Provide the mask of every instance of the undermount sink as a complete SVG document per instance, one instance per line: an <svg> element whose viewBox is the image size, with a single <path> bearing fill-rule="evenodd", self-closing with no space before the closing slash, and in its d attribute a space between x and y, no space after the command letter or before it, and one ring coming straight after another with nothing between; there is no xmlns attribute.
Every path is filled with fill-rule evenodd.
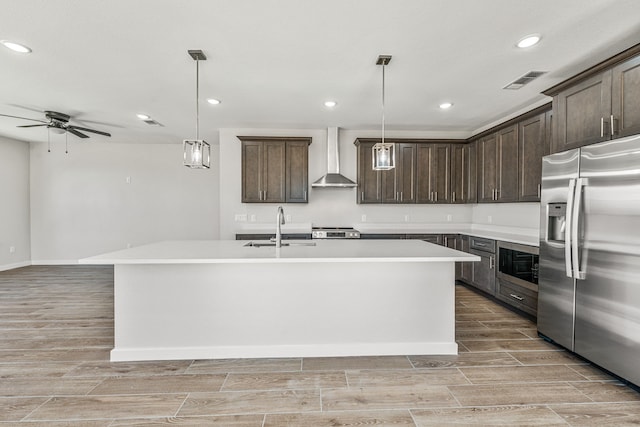
<svg viewBox="0 0 640 427"><path fill-rule="evenodd" d="M242 246L247 247L254 247L258 248L263 247L275 247L277 243L273 242L258 242L250 241ZM316 242L284 242L280 245L283 246L316 246Z"/></svg>

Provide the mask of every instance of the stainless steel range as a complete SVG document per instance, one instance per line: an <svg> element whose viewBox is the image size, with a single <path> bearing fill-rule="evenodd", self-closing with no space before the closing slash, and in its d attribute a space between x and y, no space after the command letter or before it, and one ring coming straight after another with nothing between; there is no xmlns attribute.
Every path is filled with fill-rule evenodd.
<svg viewBox="0 0 640 427"><path fill-rule="evenodd" d="M360 239L360 232L351 227L312 227L312 239Z"/></svg>

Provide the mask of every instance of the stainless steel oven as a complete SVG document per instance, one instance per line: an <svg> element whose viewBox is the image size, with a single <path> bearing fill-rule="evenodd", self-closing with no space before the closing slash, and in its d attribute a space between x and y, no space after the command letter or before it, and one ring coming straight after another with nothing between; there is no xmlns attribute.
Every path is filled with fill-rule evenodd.
<svg viewBox="0 0 640 427"><path fill-rule="evenodd" d="M498 243L498 252L497 256L498 260L498 277L517 284L538 284L539 258L539 251L537 247L502 241Z"/></svg>

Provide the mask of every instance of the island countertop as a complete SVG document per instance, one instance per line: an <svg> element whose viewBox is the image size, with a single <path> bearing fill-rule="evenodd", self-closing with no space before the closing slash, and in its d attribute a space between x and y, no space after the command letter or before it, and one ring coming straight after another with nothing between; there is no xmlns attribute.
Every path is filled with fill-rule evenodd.
<svg viewBox="0 0 640 427"><path fill-rule="evenodd" d="M248 241L222 240L194 240L164 241L80 259L80 264L210 264L249 263L344 262L437 262L480 261L479 257L474 255L418 240L405 240L363 241L355 240L315 240L295 241L287 240L282 244L290 244L279 249L272 247L258 247L246 246Z"/></svg>

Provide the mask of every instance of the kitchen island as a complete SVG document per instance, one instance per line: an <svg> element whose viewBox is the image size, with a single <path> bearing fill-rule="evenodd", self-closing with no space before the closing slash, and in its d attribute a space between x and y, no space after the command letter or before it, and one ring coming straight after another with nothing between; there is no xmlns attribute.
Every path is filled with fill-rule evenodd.
<svg viewBox="0 0 640 427"><path fill-rule="evenodd" d="M455 339L454 266L455 261L478 261L480 257L421 241L394 240L390 241L324 240L286 243L282 248L249 245L246 241L166 241L87 258L79 262L86 264L113 264L115 269L114 292L115 345L111 353L111 361L286 357L356 356L368 355L458 354Z"/></svg>

